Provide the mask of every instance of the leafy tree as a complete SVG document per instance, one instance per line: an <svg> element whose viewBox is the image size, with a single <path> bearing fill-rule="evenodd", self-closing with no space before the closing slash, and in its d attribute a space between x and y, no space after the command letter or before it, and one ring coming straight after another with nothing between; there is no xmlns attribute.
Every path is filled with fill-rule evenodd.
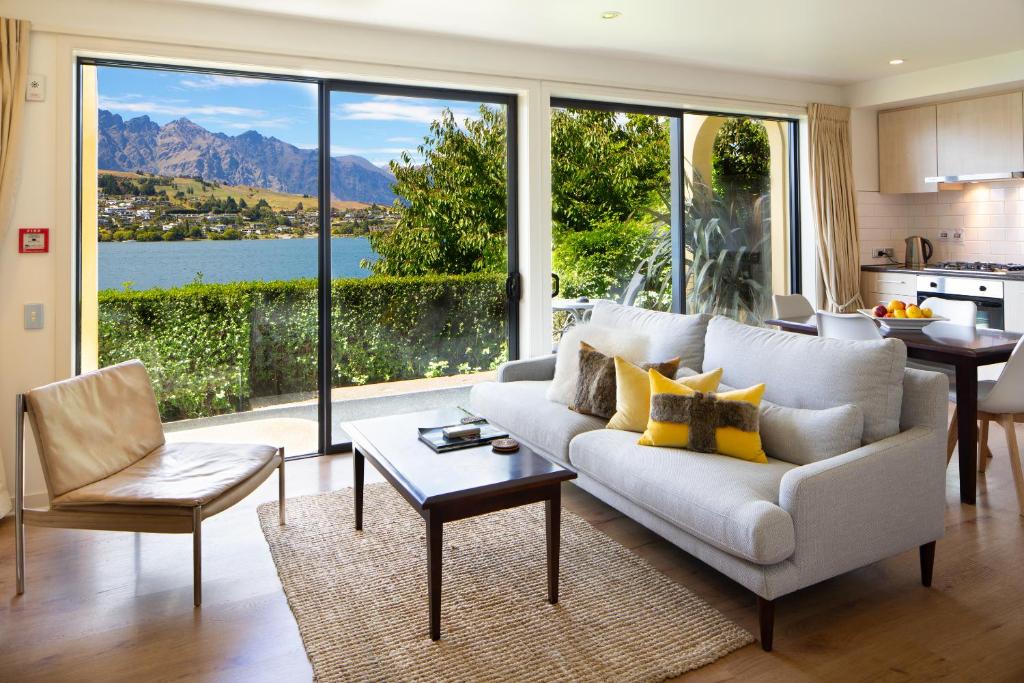
<svg viewBox="0 0 1024 683"><path fill-rule="evenodd" d="M394 204L400 218L394 230L371 232L370 242L379 259L363 265L379 275L420 275L434 273L496 272L504 270L506 261L506 219L505 116L503 110L481 105L479 119L466 119L461 126L450 110L445 110L440 119L431 123L429 133L417 150L424 160L419 164L407 152L390 166L396 179L392 189L399 198Z"/></svg>
<svg viewBox="0 0 1024 683"><path fill-rule="evenodd" d="M563 233L590 230L610 220L623 221L647 208L670 183L670 149L668 124L655 116L586 110L565 109L552 111L552 184L552 213L556 247Z"/></svg>
<svg viewBox="0 0 1024 683"><path fill-rule="evenodd" d="M500 272L506 268L506 131L504 111L482 105L479 117L459 124L448 110L434 123L417 152L424 160L419 164L408 154L390 165L396 180L392 190L401 198L393 205L400 218L394 230L371 232L370 243L380 259L363 265L381 275L414 275L432 273ZM563 236L625 221L650 205L669 183L669 135L667 123L655 116L582 110L555 110L552 123L552 196L555 246L560 245Z"/></svg>
<svg viewBox="0 0 1024 683"><path fill-rule="evenodd" d="M756 120L742 117L729 117L720 129L712 146L712 188L719 197L735 199L739 204L750 204L769 189L770 175L770 148L766 129L762 123Z"/></svg>

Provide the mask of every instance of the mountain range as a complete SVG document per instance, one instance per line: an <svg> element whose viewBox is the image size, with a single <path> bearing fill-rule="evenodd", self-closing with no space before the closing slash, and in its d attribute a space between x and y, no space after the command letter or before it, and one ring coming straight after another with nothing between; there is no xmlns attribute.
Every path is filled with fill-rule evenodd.
<svg viewBox="0 0 1024 683"><path fill-rule="evenodd" d="M100 109L98 119L98 165L101 170L140 171L167 176L189 177L195 176L232 185L249 185L288 193L317 195L318 150L302 149L273 137L265 137L254 129L236 136L212 132L186 118L171 121L161 126L145 115L125 120L120 115ZM393 174L360 156L346 155L331 158L331 195L335 199L367 203L390 204L396 199L392 190Z"/></svg>

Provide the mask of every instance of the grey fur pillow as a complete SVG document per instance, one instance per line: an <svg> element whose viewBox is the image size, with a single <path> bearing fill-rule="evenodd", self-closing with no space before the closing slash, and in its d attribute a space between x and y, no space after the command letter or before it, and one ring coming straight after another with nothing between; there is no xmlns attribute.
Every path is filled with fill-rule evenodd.
<svg viewBox="0 0 1024 683"><path fill-rule="evenodd" d="M569 405L569 409L582 414L592 415L609 420L616 413L616 377L614 357L605 355L585 342L580 342L579 357L579 373L574 401ZM659 363L647 363L639 365L645 370L653 369L668 378L673 378L682 360L678 357Z"/></svg>

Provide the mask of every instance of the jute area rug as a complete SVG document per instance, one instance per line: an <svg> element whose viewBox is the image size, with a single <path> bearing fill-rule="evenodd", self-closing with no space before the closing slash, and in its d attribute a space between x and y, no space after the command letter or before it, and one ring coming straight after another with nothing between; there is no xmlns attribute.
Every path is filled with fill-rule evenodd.
<svg viewBox="0 0 1024 683"><path fill-rule="evenodd" d="M444 525L441 641L429 640L424 520L386 483L365 486L364 531L353 530L353 489L287 499L288 526L278 526L277 502L260 505L259 517L317 681L661 681L707 664L753 641L752 635L571 512L562 510L560 603L546 603L546 565L543 503L525 506Z"/></svg>

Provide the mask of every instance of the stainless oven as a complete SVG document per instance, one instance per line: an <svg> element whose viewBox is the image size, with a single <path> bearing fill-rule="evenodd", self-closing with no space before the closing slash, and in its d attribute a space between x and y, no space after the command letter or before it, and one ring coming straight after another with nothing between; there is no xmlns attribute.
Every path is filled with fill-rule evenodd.
<svg viewBox="0 0 1024 683"><path fill-rule="evenodd" d="M994 279L971 277L939 276L930 276L918 275L917 280L917 300L919 304L929 297L933 296L947 299L973 301L977 307L977 327L1004 330L1004 294L1003 281Z"/></svg>

